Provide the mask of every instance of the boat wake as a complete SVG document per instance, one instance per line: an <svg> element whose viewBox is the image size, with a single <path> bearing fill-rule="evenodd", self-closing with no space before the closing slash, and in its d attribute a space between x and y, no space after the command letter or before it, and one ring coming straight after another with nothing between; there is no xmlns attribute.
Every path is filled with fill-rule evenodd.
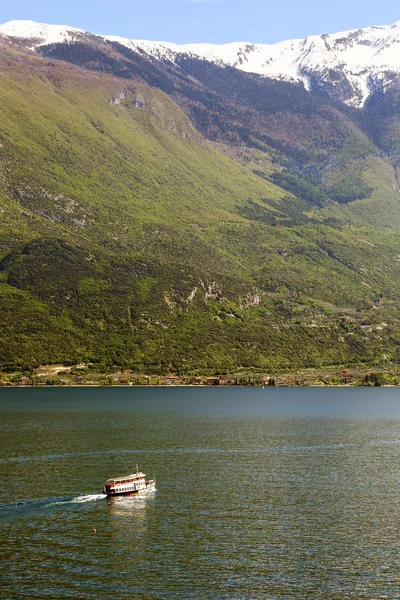
<svg viewBox="0 0 400 600"><path fill-rule="evenodd" d="M106 498L104 494L95 494L93 495L89 495L79 496L72 499L71 502L81 503L92 502Z"/></svg>
<svg viewBox="0 0 400 600"><path fill-rule="evenodd" d="M104 494L90 494L88 495L61 497L56 497L19 501L4 503L0 503L0 520L19 517L31 517L45 513L50 510L68 508L75 509L84 504L106 499Z"/></svg>

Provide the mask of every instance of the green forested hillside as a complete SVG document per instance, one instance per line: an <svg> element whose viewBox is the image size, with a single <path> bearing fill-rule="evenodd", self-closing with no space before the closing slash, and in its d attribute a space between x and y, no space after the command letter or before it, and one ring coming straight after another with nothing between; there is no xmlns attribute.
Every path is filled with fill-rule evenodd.
<svg viewBox="0 0 400 600"><path fill-rule="evenodd" d="M301 189L306 185L314 191L307 197L318 205L334 200L344 204L355 199L369 197L371 191L362 178L365 157L377 149L359 126L360 114L327 96L309 94L302 85L272 79L215 64L186 55L177 55L175 64L165 60L158 61L144 53L135 52L116 42L108 42L94 36L86 36L81 40L70 44L62 43L41 47L38 51L45 56L57 58L94 70L114 74L126 80L143 81L166 92L181 108L200 132L210 140L241 150L245 147L260 152L262 157L254 167L254 172L267 178L276 171L291 179L291 185Z"/></svg>
<svg viewBox="0 0 400 600"><path fill-rule="evenodd" d="M373 142L354 123L331 107L343 128L339 142L319 143L320 160L311 157L313 142L306 142L307 159L300 159L273 143L260 149L257 144L227 145L226 138L215 136L220 146L207 141L173 100L163 92L138 81L90 71L47 57L41 58L17 46L3 45L0 73L0 367L29 369L41 363L89 361L105 367L113 363L146 372L221 372L247 370L269 370L361 362L377 364L385 357L398 362L400 333L397 301L400 290L399 200L395 170L389 159L379 155ZM318 167L319 177L308 175Z"/></svg>

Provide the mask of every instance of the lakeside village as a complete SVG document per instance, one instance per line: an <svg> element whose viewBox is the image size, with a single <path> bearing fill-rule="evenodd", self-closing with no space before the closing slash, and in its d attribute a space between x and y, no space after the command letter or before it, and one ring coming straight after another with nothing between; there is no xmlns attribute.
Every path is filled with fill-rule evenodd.
<svg viewBox="0 0 400 600"><path fill-rule="evenodd" d="M10 373L0 372L0 387L53 386L253 386L261 387L270 386L280 387L295 386L322 386L326 385L367 386L400 386L400 366L394 366L390 369L357 367L345 369L341 368L309 369L291 373L266 374L245 373L230 375L198 376L158 375L147 375L126 371L117 371L111 374L106 374L91 370L90 365L83 363L75 366L53 365L42 366L29 373L16 372Z"/></svg>

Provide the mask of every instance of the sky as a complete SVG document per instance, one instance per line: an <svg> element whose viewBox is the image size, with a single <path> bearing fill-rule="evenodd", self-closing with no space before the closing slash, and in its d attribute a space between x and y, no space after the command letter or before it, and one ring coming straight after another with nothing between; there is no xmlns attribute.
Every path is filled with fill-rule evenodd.
<svg viewBox="0 0 400 600"><path fill-rule="evenodd" d="M12 0L0 0L0 23L20 18L48 23L68 25L81 28L92 33L115 35L131 38L182 43L199 42L216 44L237 41L245 41L257 43L270 43L322 33L331 33L375 25L388 25L400 20L400 4L398 0L385 0L381 3L374 0L335 0L327 3L322 0L110 0Z"/></svg>

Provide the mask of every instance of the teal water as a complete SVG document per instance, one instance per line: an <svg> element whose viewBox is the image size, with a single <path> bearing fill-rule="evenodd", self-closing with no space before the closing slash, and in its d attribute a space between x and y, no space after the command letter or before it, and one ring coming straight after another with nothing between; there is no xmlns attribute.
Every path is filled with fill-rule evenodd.
<svg viewBox="0 0 400 600"><path fill-rule="evenodd" d="M0 580L1 598L133 598L156 599L259 598L278 599L399 598L400 514L400 390L393 388L264 388L149 388L109 388L0 389L0 522L2 541ZM131 471L136 463L150 477L157 476L157 490L146 497L124 497L108 500L100 495L105 479Z"/></svg>

